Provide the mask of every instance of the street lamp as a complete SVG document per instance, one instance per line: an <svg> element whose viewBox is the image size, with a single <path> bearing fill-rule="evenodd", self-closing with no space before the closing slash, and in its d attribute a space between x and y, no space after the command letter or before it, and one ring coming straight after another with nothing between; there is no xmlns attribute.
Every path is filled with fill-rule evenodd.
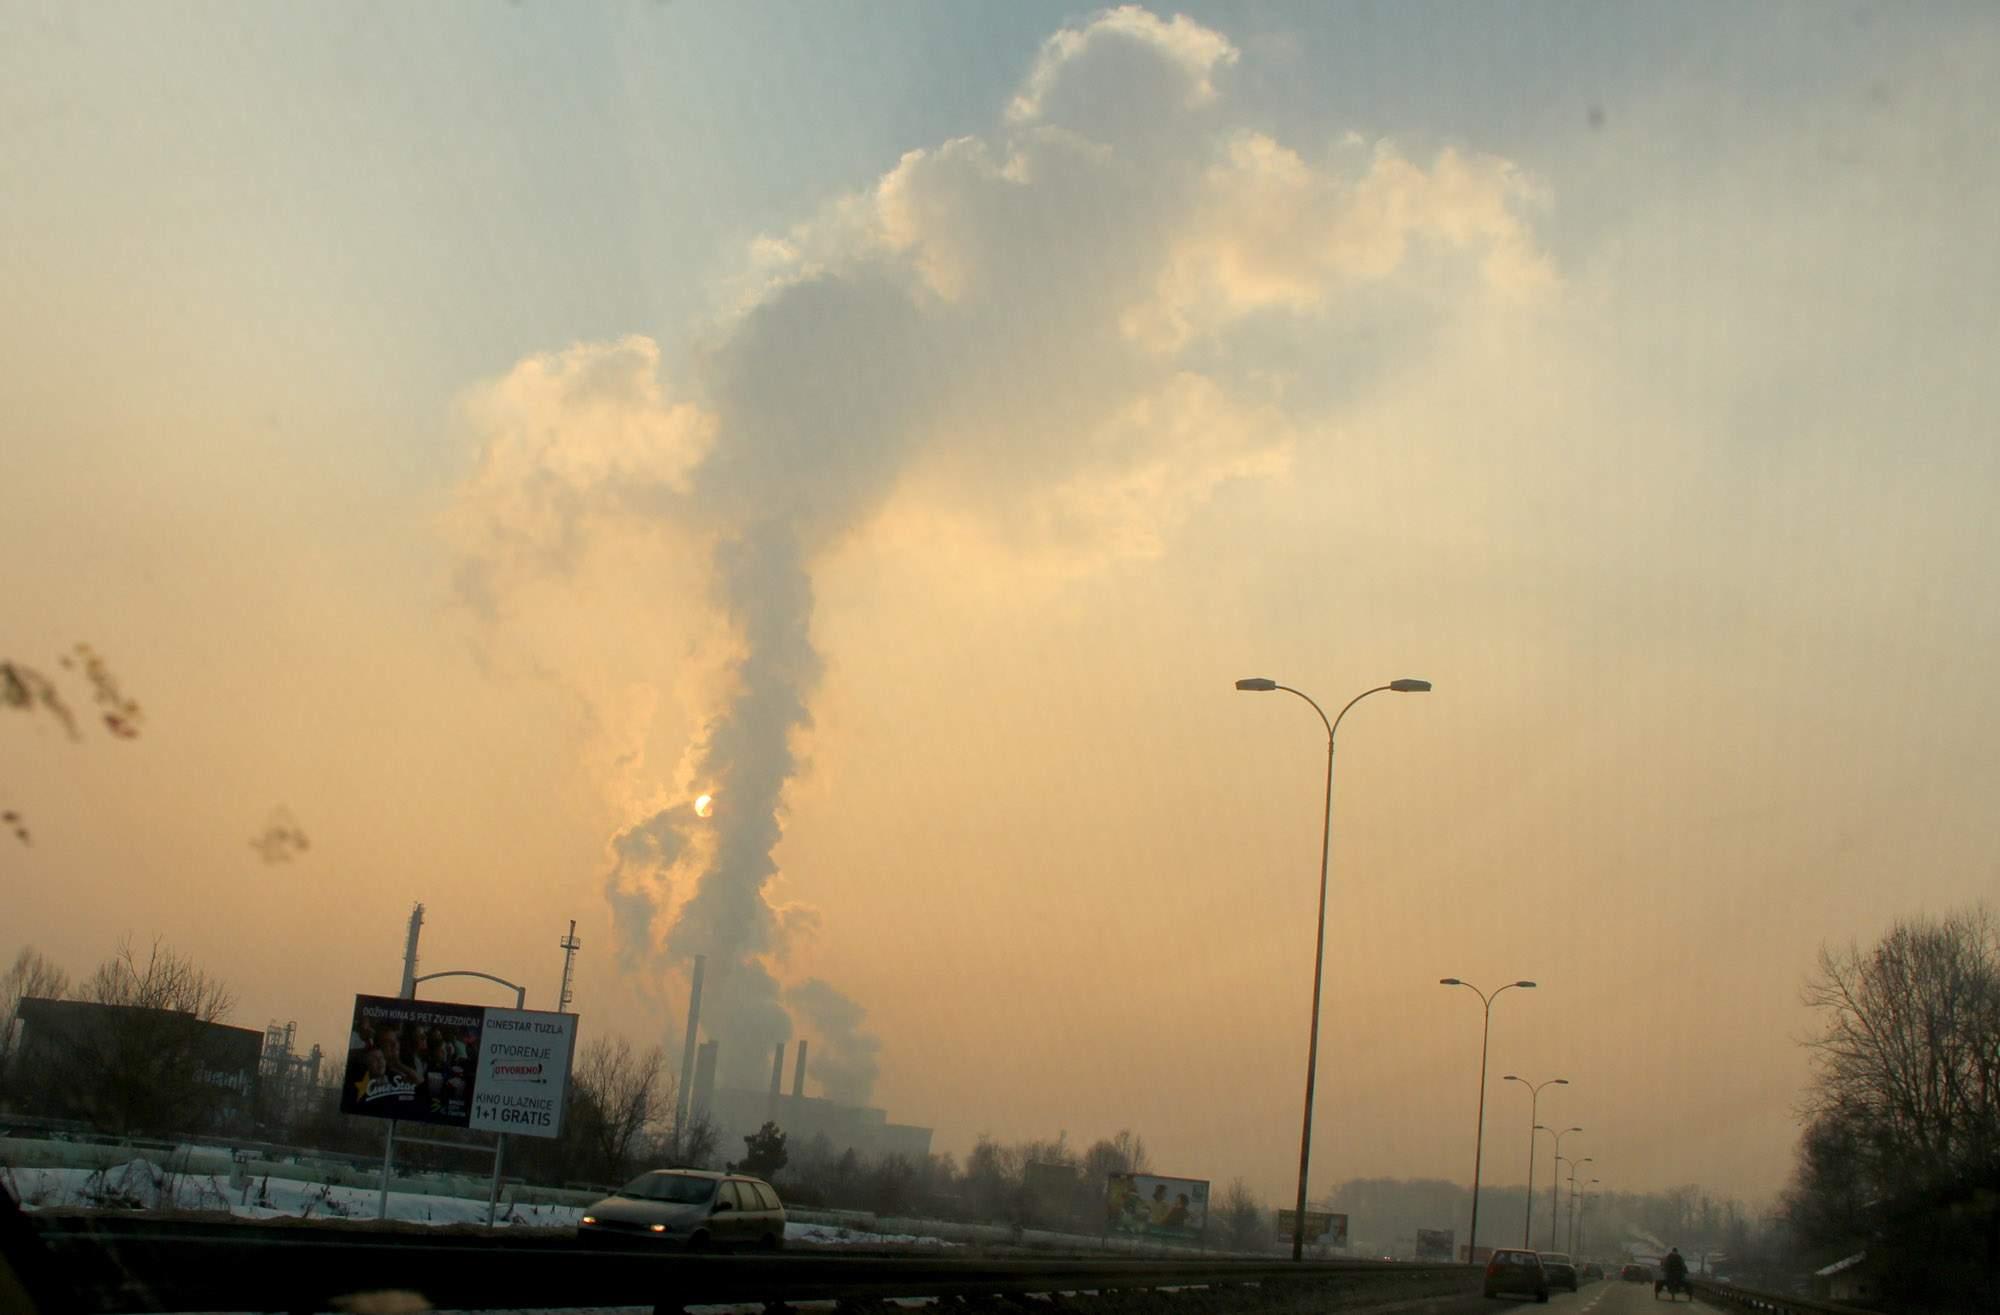
<svg viewBox="0 0 2000 1315"><path fill-rule="evenodd" d="M1589 1191L1589 1187L1601 1183L1600 1179L1592 1178L1581 1188L1581 1203L1578 1202L1577 1193L1578 1189L1573 1186L1571 1223L1569 1237L1570 1253L1574 1256L1579 1253L1581 1243L1585 1212L1592 1195Z"/></svg>
<svg viewBox="0 0 2000 1315"><path fill-rule="evenodd" d="M1311 706L1326 728L1328 740L1313 991L1293 1243L1293 1261L1303 1260L1306 1205L1323 970L1334 751L1337 726L1351 708L1363 699L1378 692L1428 692L1432 687L1428 680L1404 678L1363 691L1348 702L1330 723L1316 701L1301 691L1268 678L1246 678L1235 681L1236 690L1248 692L1284 691L1296 695Z"/></svg>
<svg viewBox="0 0 2000 1315"><path fill-rule="evenodd" d="M1566 1232L1573 1241L1577 1189L1576 1175L1581 1166L1595 1161L1590 1156L1569 1161L1570 1207Z"/></svg>
<svg viewBox="0 0 2000 1315"><path fill-rule="evenodd" d="M1583 1128L1574 1126L1559 1131L1550 1128L1555 1145L1554 1163L1552 1169L1551 1198L1551 1216L1549 1250L1553 1251L1556 1245L1558 1218L1560 1211L1559 1181L1560 1169L1563 1158L1560 1154L1560 1144L1562 1137L1572 1132L1582 1132Z"/></svg>
<svg viewBox="0 0 2000 1315"><path fill-rule="evenodd" d="M1569 1085L1568 1080L1560 1078L1547 1080L1539 1084L1532 1084L1517 1075L1504 1075L1503 1080L1517 1082L1529 1087L1531 1091L1531 1133L1523 1247L1530 1248L1533 1202L1533 1180L1535 1156L1535 1133L1542 1128L1537 1119L1539 1092L1544 1087L1550 1085Z"/></svg>
<svg viewBox="0 0 2000 1315"><path fill-rule="evenodd" d="M1468 1254L1477 1254L1477 1229L1483 1155L1483 1116L1487 1069L1488 1044L1492 1001L1505 990L1517 988L1534 989L1537 983L1527 980L1514 981L1495 989L1490 995L1474 985L1456 978L1440 979L1440 984L1449 987L1463 987L1473 991L1481 999L1483 1007L1482 1049L1480 1072L1471 1221Z"/></svg>

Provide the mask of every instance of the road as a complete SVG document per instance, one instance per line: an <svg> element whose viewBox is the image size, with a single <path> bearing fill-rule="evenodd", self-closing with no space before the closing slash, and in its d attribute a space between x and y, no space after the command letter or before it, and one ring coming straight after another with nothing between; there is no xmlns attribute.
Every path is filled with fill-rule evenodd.
<svg viewBox="0 0 2000 1315"><path fill-rule="evenodd" d="M1531 1300L1495 1299L1484 1304L1496 1313L1519 1305L1526 1311L1545 1312L1549 1315L1662 1315L1674 1307L1686 1312L1700 1305L1683 1299L1670 1305L1664 1297L1655 1300L1652 1284L1608 1280L1585 1283L1578 1293L1556 1291L1545 1306ZM1710 1308L1700 1307L1705 1313Z"/></svg>

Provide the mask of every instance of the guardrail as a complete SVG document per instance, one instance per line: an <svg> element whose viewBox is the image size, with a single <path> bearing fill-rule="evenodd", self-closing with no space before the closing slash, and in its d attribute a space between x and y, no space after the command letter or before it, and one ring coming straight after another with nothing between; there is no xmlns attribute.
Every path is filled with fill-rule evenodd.
<svg viewBox="0 0 2000 1315"><path fill-rule="evenodd" d="M1703 1279L1690 1279L1690 1285L1699 1297L1710 1304L1758 1315L1872 1315L1859 1307L1783 1294L1772 1293Z"/></svg>
<svg viewBox="0 0 2000 1315"><path fill-rule="evenodd" d="M58 1271L76 1285L75 1303L85 1311L325 1311L358 1292L391 1290L421 1293L434 1307L463 1310L622 1306L677 1307L729 1303L966 1296L1230 1285L1380 1285L1386 1298L1472 1293L1481 1273L1474 1267L1355 1261L1293 1263L1277 1260L1080 1257L986 1258L779 1253L719 1256L675 1254L649 1250L585 1250L550 1239L527 1244L495 1237L371 1237L340 1230L251 1227L225 1232L66 1228L37 1229Z"/></svg>

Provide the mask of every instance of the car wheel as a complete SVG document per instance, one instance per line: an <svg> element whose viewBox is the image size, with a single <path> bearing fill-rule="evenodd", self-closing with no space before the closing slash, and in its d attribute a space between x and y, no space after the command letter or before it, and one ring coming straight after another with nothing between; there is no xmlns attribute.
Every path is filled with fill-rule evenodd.
<svg viewBox="0 0 2000 1315"><path fill-rule="evenodd" d="M778 1250L781 1244L779 1238L774 1234L767 1232L758 1240L757 1249L763 1252L772 1252Z"/></svg>

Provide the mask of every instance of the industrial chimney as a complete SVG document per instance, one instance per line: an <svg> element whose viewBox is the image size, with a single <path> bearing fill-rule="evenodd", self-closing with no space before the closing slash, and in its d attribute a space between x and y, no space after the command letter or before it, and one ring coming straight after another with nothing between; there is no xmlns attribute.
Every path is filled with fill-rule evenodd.
<svg viewBox="0 0 2000 1315"><path fill-rule="evenodd" d="M696 955L694 962L679 1084L677 1095L674 1127L676 1134L685 1126L692 1096L697 1049L701 998L706 956Z"/></svg>
<svg viewBox="0 0 2000 1315"><path fill-rule="evenodd" d="M807 1056L807 1041L802 1038L798 1043L792 1095L798 1099L803 1099Z"/></svg>

